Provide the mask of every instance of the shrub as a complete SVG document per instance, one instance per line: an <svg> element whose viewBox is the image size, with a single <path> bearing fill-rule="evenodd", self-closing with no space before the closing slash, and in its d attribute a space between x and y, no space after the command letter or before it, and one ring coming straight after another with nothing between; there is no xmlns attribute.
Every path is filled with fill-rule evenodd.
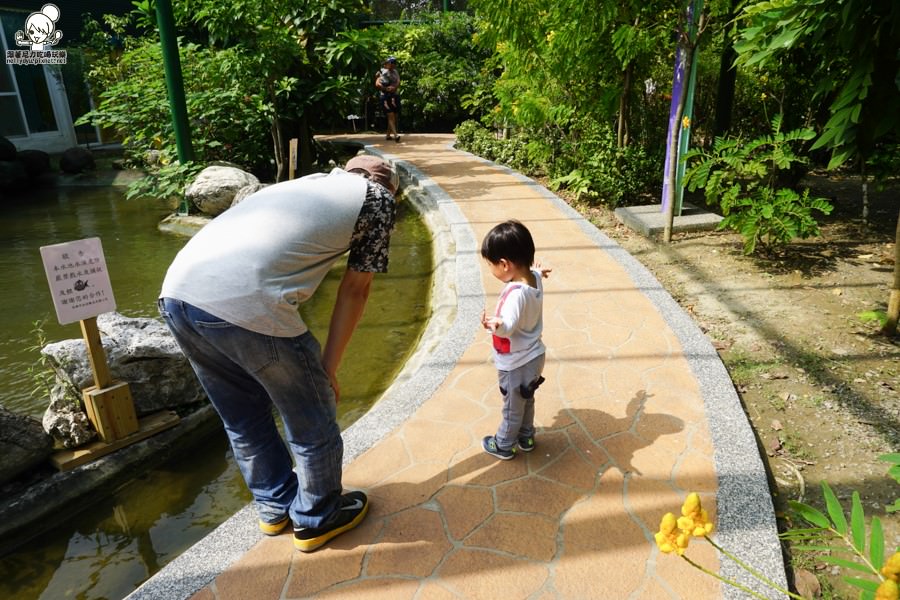
<svg viewBox="0 0 900 600"><path fill-rule="evenodd" d="M617 149L614 135L610 127L581 119L566 132L553 128L547 128L542 136L518 132L505 139L474 121L466 121L456 128L457 147L482 157L505 165L531 176L549 176L551 190L565 189L575 194L578 199L615 206L623 202L634 201L656 185L661 171L657 160L648 156L642 148L634 146Z"/></svg>
<svg viewBox="0 0 900 600"><path fill-rule="evenodd" d="M703 187L707 204L718 204L724 217L718 228L730 228L740 233L744 239L744 254L752 254L760 244L769 248L790 243L796 238L819 236L818 224L813 215L814 209L827 215L833 208L824 198L811 198L807 189L800 193L788 187L776 188L779 173L788 171L791 167L806 161L793 152L792 144L812 139L816 134L810 129L804 128L785 133L780 132L781 118L779 114L772 121L772 133L746 142L740 138L717 138L711 152L696 149L686 153L685 161L700 158L686 171L685 184L690 192Z"/></svg>
<svg viewBox="0 0 900 600"><path fill-rule="evenodd" d="M263 107L263 83L253 69L253 59L237 48L222 50L204 49L192 43L181 47L181 58L194 159L204 164L216 160L228 160L258 172L269 167L266 158L272 154L269 138L269 125ZM146 151L153 149L160 150L163 164L174 159L171 155L175 146L174 133L167 96L160 44L150 40L145 40L125 52L113 70L106 64L103 72L95 71L94 76L103 78L99 107L78 120L114 129L121 135L130 159L142 165Z"/></svg>

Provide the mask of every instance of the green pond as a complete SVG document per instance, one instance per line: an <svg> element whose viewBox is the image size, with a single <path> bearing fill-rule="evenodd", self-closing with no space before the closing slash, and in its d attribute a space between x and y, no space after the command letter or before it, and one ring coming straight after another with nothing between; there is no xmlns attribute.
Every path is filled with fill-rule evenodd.
<svg viewBox="0 0 900 600"><path fill-rule="evenodd" d="M72 508L72 517L66 524L38 537L0 559L0 599L115 599L122 598L251 500L233 461L223 432L198 441L188 458L176 460L142 473L102 501ZM172 211L164 203L124 200L121 188L101 187L39 189L4 201L0 218L0 310L4 316L4 335L0 340L0 402L5 408L40 419L48 402L30 393L35 386L29 369L38 358L36 321L48 342L82 337L79 324L58 325L39 253L40 246L93 237L101 238L118 312L129 317L158 317L155 302L167 266L187 239L158 231L158 222ZM342 390L338 416L343 429L361 416L389 385L415 347L429 316L429 293L433 268L430 233L414 208L401 201L391 246L390 273L376 276L366 313L345 355L339 375ZM322 285L316 298L303 307L303 317L323 344L343 264L338 264Z"/></svg>

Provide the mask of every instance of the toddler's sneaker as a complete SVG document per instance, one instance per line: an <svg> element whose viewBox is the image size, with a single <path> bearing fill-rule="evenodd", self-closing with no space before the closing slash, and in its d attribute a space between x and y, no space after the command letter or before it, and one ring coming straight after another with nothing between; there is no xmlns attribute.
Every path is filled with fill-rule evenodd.
<svg viewBox="0 0 900 600"><path fill-rule="evenodd" d="M505 449L507 450L501 449L497 444L495 436L488 436L484 438L482 443L484 451L502 460L509 460L514 458L516 453L515 448Z"/></svg>
<svg viewBox="0 0 900 600"><path fill-rule="evenodd" d="M535 448L535 443L533 435L528 437L522 437L518 438L517 445L518 449L524 452L532 452Z"/></svg>
<svg viewBox="0 0 900 600"><path fill-rule="evenodd" d="M285 516L279 521L272 523L267 523L261 520L259 522L259 527L262 533L268 536L276 536L283 532L289 522L289 517Z"/></svg>
<svg viewBox="0 0 900 600"><path fill-rule="evenodd" d="M363 492L357 491L342 495L340 507L336 513L320 527L312 528L302 528L294 527L294 547L303 552L310 552L317 549L335 537L354 528L361 523L367 513L369 506L367 497Z"/></svg>

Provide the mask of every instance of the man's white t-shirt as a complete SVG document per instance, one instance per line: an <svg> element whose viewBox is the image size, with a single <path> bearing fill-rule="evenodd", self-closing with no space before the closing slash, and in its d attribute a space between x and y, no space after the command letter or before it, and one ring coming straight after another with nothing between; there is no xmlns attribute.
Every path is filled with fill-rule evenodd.
<svg viewBox="0 0 900 600"><path fill-rule="evenodd" d="M308 331L297 308L312 296L335 261L344 253L351 250L348 266L358 271L383 272L387 270L387 255L395 201L384 188L358 175L335 169L329 174L316 174L266 187L219 215L198 232L176 256L165 277L160 295L184 301L231 323L255 332L276 337L295 337ZM360 214L371 186L376 186L377 215ZM366 248L356 258L351 247L355 243Z"/></svg>

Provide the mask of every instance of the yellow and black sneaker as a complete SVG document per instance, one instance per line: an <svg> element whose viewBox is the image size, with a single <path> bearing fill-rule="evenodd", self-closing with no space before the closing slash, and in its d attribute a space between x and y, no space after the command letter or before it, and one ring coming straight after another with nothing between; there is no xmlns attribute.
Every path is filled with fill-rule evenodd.
<svg viewBox="0 0 900 600"><path fill-rule="evenodd" d="M369 506L367 497L363 492L357 491L341 495L341 505L337 512L327 521L322 526L314 528L302 528L294 527L294 547L304 552L314 551L335 537L354 528L361 523L367 513Z"/></svg>
<svg viewBox="0 0 900 600"><path fill-rule="evenodd" d="M261 520L259 522L259 527L262 533L268 536L277 536L285 529L290 521L289 517L286 516L282 519L273 523L266 523Z"/></svg>

